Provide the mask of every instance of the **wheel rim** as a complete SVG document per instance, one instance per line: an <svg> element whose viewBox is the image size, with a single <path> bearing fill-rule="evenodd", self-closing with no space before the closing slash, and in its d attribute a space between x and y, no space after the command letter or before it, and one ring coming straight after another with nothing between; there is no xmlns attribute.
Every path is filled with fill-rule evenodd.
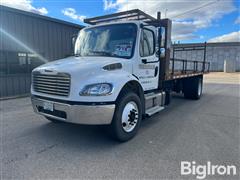
<svg viewBox="0 0 240 180"><path fill-rule="evenodd" d="M203 81L199 80L198 87L198 96L201 96L202 90L202 82Z"/></svg>
<svg viewBox="0 0 240 180"><path fill-rule="evenodd" d="M122 127L125 132L129 132L134 131L132 130L136 127L139 117L139 112L137 104L135 102L131 101L132 102L128 102L125 106L123 110L121 124L122 122Z"/></svg>

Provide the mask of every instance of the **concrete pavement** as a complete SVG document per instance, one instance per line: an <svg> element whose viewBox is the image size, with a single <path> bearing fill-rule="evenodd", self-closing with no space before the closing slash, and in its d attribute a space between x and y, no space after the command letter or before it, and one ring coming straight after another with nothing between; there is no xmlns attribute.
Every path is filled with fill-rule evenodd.
<svg viewBox="0 0 240 180"><path fill-rule="evenodd" d="M180 95L175 95L170 106L163 111L152 117L144 120L137 136L129 142L123 143L119 143L110 139L105 132L105 128L97 126L85 126L61 123L62 124L52 124L42 117L33 113L29 98L23 98L1 101L0 111L1 115L1 179L74 179L72 178L82 179L194 179L195 176L180 176L180 161L195 161L199 164L206 164L208 160L215 164L231 164L236 165L239 169L239 141L240 137L239 128L239 107L240 97L239 93L240 87L238 83L226 83L222 84L221 81L217 83L208 83L204 84L204 93L202 98L198 101L186 100ZM206 178L215 179L238 179L238 176L215 176Z"/></svg>

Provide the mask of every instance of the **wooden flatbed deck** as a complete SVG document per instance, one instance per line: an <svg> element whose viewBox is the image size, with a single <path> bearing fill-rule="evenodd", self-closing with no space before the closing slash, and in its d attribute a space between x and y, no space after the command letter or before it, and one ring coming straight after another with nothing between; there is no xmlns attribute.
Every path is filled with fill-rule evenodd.
<svg viewBox="0 0 240 180"><path fill-rule="evenodd" d="M166 80L171 80L184 78L189 77L197 76L205 74L206 72L205 73L201 72L190 72L186 73L177 73L173 75L168 75L166 78Z"/></svg>

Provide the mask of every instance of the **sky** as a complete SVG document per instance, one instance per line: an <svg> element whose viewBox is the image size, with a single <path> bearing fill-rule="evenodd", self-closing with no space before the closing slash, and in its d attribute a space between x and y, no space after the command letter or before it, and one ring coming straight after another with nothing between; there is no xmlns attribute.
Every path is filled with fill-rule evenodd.
<svg viewBox="0 0 240 180"><path fill-rule="evenodd" d="M204 42L240 42L240 0L0 0L0 4L3 5L55 18L74 23L84 25L83 19L86 18L118 12L137 8L155 17L158 11L161 11L162 18L169 18L173 21L172 38L173 42L187 43Z"/></svg>

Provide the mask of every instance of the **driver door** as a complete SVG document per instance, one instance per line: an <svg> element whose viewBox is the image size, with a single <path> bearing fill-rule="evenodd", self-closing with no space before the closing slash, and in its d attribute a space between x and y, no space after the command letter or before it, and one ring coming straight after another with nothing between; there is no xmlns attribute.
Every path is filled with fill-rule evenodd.
<svg viewBox="0 0 240 180"><path fill-rule="evenodd" d="M139 53L138 64L135 68L134 73L138 78L144 90L144 91L156 89L158 88L159 70L159 63L158 58L155 53L156 47L156 39L154 30L150 28L142 28L141 31L139 46Z"/></svg>

